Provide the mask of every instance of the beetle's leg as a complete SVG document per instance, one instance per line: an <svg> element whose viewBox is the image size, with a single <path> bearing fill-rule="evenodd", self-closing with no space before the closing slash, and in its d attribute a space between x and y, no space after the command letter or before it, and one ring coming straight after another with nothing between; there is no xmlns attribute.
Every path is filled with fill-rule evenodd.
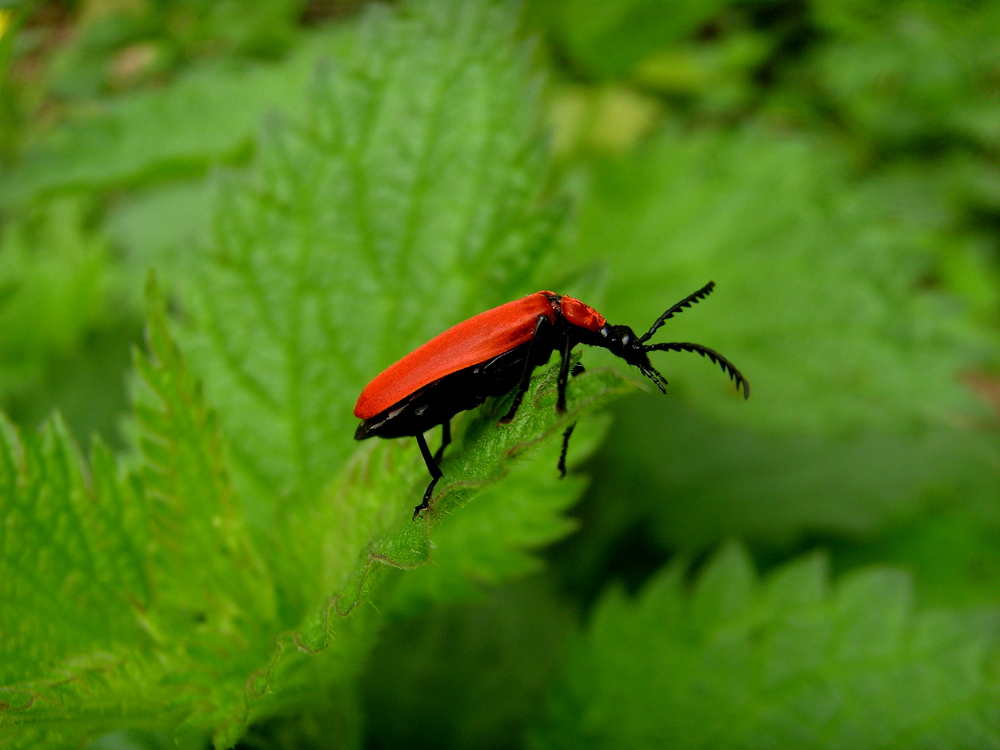
<svg viewBox="0 0 1000 750"><path fill-rule="evenodd" d="M527 390L530 384L531 375L534 368L533 361L533 356L535 352L536 343L543 325L551 324L547 316L541 314L537 316L535 328L528 350L524 369L518 387L518 391L508 413L500 420L500 424L507 424L513 420Z"/></svg>
<svg viewBox="0 0 1000 750"><path fill-rule="evenodd" d="M560 474L560 479L565 478L566 474L566 459L570 437L575 429L577 423L573 422L563 433L562 438L562 446L557 468ZM577 362L571 369L570 376L575 377L585 372L585 368L581 363Z"/></svg>
<svg viewBox="0 0 1000 750"><path fill-rule="evenodd" d="M558 379L558 395L556 407L557 412L561 413L565 413L566 409L566 392L570 366L570 351L572 347L572 343L569 335L567 334L563 342L562 352L561 350L562 359Z"/></svg>
<svg viewBox="0 0 1000 750"><path fill-rule="evenodd" d="M422 433L417 433L416 438L417 442L426 465L432 477L432 479L425 492L421 504L414 509L413 516L414 520L419 516L421 512L429 507L429 503L434 487L443 475L434 457L431 453L424 437Z"/></svg>
<svg viewBox="0 0 1000 750"><path fill-rule="evenodd" d="M562 446L557 468L560 474L560 479L565 478L566 474L566 459L569 441L572 434L576 426L576 422L567 427L562 436Z"/></svg>
<svg viewBox="0 0 1000 750"><path fill-rule="evenodd" d="M440 465L445 449L451 442L450 418L442 424L442 442L439 448L434 455L434 460Z"/></svg>

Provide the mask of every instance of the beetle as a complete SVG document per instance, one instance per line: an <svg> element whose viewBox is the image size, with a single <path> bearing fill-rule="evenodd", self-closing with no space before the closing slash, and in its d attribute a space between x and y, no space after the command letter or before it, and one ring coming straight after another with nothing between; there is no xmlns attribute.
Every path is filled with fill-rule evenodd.
<svg viewBox="0 0 1000 750"><path fill-rule="evenodd" d="M664 393L667 380L650 364L649 351L684 351L697 353L718 364L748 399L749 383L733 364L713 349L689 342L646 343L667 320L709 295L715 286L713 281L666 310L641 337L628 326L611 326L599 312L577 299L547 291L538 292L481 313L446 330L384 370L362 390L353 412L361 421L354 439L414 437L432 478L419 505L414 509L414 520L429 506L433 489L443 475L439 465L451 438L450 421L457 413L477 407L491 396L502 396L517 387L512 404L499 423L506 424L514 420L535 368L546 363L557 349L562 357L557 383L556 412L565 413L571 349L578 344L602 347L636 367ZM441 424L443 442L432 455L423 433ZM558 469L564 477L568 442L575 424L565 430ZM577 364L573 375L584 369Z"/></svg>

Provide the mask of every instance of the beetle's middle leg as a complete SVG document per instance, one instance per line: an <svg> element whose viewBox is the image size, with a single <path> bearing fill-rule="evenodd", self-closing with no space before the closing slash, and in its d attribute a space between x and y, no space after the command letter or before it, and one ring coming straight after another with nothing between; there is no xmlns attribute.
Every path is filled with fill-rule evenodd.
<svg viewBox="0 0 1000 750"><path fill-rule="evenodd" d="M533 358L540 333L545 325L551 325L551 322L547 316L540 314L537 318L533 335L529 345L524 367L515 398L507 414L499 420L501 424L507 424L513 420L528 388L534 367Z"/></svg>
<svg viewBox="0 0 1000 750"><path fill-rule="evenodd" d="M557 469L560 474L560 478L565 478L566 474L566 460L569 442L577 423L575 421L565 429L562 436L562 444L559 459L557 465ZM585 371L584 365L578 363L572 367L570 374L575 377Z"/></svg>

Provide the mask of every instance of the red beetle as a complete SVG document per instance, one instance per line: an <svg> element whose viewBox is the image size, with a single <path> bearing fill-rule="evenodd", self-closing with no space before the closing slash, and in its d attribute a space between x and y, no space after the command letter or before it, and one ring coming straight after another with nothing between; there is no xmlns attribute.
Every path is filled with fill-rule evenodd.
<svg viewBox="0 0 1000 750"><path fill-rule="evenodd" d="M611 326L599 312L577 299L543 290L484 312L450 328L396 362L373 379L361 392L353 413L362 420L354 439L415 437L432 479L414 513L414 519L428 506L433 489L442 475L439 463L451 439L450 420L456 413L478 407L488 396L500 396L518 387L513 403L501 423L512 422L528 387L534 368L547 363L553 351L559 349L562 359L558 380L557 412L565 412L571 350L577 343L603 347L637 368L664 392L667 381L650 363L648 351L694 351L719 364L748 399L750 386L739 370L720 354L702 345L684 342L645 344L666 320L707 296L715 288L712 282L665 311L641 338L629 326ZM433 456L424 437L426 430L442 424L442 444ZM571 427L566 430L558 468L563 475Z"/></svg>

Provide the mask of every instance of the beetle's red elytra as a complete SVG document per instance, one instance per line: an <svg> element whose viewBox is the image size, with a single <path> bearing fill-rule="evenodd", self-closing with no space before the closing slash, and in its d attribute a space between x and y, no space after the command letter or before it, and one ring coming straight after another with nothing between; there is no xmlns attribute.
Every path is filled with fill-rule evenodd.
<svg viewBox="0 0 1000 750"><path fill-rule="evenodd" d="M543 290L478 314L446 330L384 370L362 390L353 412L361 421L354 439L415 437L432 479L414 513L414 519L429 506L434 487L442 475L439 464L451 439L450 420L457 413L480 406L489 396L500 396L518 387L513 403L500 423L509 423L515 417L535 367L548 363L553 351L559 350L562 359L558 380L556 411L565 413L567 384L570 372L570 352L577 343L603 347L637 368L665 393L666 379L650 364L649 351L690 351L705 356L721 367L748 399L750 386L740 371L719 353L702 345L685 342L645 344L665 321L712 293L714 281L671 307L639 338L629 326L611 326L599 312L577 299ZM432 456L423 435L427 430L442 425L442 444ZM565 458L574 424L565 431L558 469L565 476ZM573 374L584 371L579 364Z"/></svg>
<svg viewBox="0 0 1000 750"><path fill-rule="evenodd" d="M539 292L481 313L452 327L411 352L379 374L366 386L360 395L353 414L360 419L369 419L435 381L462 369L474 366L531 341L538 316L546 316L551 323L555 323L555 314L546 292Z"/></svg>

